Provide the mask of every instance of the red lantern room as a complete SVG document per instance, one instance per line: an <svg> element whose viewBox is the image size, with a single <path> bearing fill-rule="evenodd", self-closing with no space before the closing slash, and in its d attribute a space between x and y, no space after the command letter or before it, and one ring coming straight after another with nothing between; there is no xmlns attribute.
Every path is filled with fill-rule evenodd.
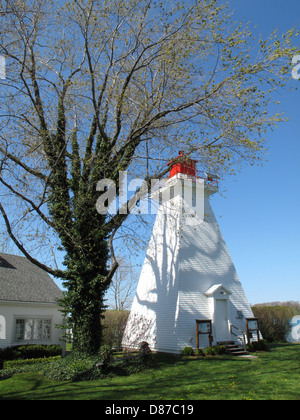
<svg viewBox="0 0 300 420"><path fill-rule="evenodd" d="M169 175L170 178L180 173L183 174L191 176L196 176L196 166L197 160L190 159L184 157L184 153L183 151L179 151L179 156L174 159L167 164L171 167Z"/></svg>

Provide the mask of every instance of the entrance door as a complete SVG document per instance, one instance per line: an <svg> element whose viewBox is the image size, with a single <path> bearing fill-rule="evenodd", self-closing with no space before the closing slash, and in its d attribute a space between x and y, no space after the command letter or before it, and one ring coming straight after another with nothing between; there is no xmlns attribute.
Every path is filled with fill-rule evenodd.
<svg viewBox="0 0 300 420"><path fill-rule="evenodd" d="M229 339L230 337L229 329L228 316L228 301L224 299L216 299L215 302L215 320L216 336L216 340L219 341L224 341Z"/></svg>

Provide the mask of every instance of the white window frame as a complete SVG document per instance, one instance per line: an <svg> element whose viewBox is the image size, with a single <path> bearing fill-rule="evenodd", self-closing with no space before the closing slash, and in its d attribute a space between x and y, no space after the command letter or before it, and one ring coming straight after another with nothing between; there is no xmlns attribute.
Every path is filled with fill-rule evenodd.
<svg viewBox="0 0 300 420"><path fill-rule="evenodd" d="M53 329L52 324L52 317L27 316L15 316L14 323L14 342L23 342L27 343L32 342L51 342ZM23 328L21 327L22 336L19 336L18 326L17 325L18 321L23 321ZM49 333L46 337L44 334L44 330L47 324L49 325L50 329ZM41 336L38 336L39 329L41 332ZM26 338L26 333L29 334ZM40 323L41 327L38 327Z"/></svg>

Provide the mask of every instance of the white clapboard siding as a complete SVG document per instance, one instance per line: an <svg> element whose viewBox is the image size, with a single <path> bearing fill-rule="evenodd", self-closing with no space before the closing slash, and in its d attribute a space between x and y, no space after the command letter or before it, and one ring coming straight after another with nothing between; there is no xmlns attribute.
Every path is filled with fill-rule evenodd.
<svg viewBox="0 0 300 420"><path fill-rule="evenodd" d="M0 302L0 313L3 321L4 318L5 328L5 334L0 339L0 349L16 345L35 344L52 344L62 345L62 330L57 328L57 325L63 325L63 316L59 311L57 305L51 304L26 303L16 302ZM26 341L16 341L15 337L16 319L19 318L30 318L51 320L51 334L48 340L42 339L28 342Z"/></svg>
<svg viewBox="0 0 300 420"><path fill-rule="evenodd" d="M219 339L214 320L216 300L226 298L228 303L228 322L245 331L245 318L252 318L253 314L248 302L209 202L209 197L212 192L209 188L205 188L204 201L204 215L200 216L201 211L196 215L186 207L183 214L178 210L182 208L182 196L178 195L171 199L164 201L159 208L145 260L140 277L128 322L124 333L123 344L124 348L137 348L140 341L147 341L153 350L163 352L180 353L183 347L187 346L196 347L196 319L203 320L212 320L214 343ZM207 347L209 343L207 334L200 337L199 347ZM197 187L204 189L202 184ZM243 317L239 316L242 311Z"/></svg>
<svg viewBox="0 0 300 420"><path fill-rule="evenodd" d="M56 328L58 324L63 325L64 321L63 315L59 310L57 300L63 297L62 292L49 275L24 257L8 254L0 253L0 349L16 345L31 344L58 344L62 345L61 338L64 330ZM31 339L20 341L16 333L16 325L18 319L43 320L47 320L48 328L50 325L50 335L43 339ZM34 337L41 337L37 333Z"/></svg>

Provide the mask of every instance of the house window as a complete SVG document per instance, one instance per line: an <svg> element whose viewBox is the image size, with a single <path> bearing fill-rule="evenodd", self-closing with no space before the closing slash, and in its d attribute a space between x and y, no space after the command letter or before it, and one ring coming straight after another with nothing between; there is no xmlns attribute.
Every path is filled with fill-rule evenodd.
<svg viewBox="0 0 300 420"><path fill-rule="evenodd" d="M51 319L27 318L17 318L16 321L15 339L18 341L50 340L51 336Z"/></svg>

